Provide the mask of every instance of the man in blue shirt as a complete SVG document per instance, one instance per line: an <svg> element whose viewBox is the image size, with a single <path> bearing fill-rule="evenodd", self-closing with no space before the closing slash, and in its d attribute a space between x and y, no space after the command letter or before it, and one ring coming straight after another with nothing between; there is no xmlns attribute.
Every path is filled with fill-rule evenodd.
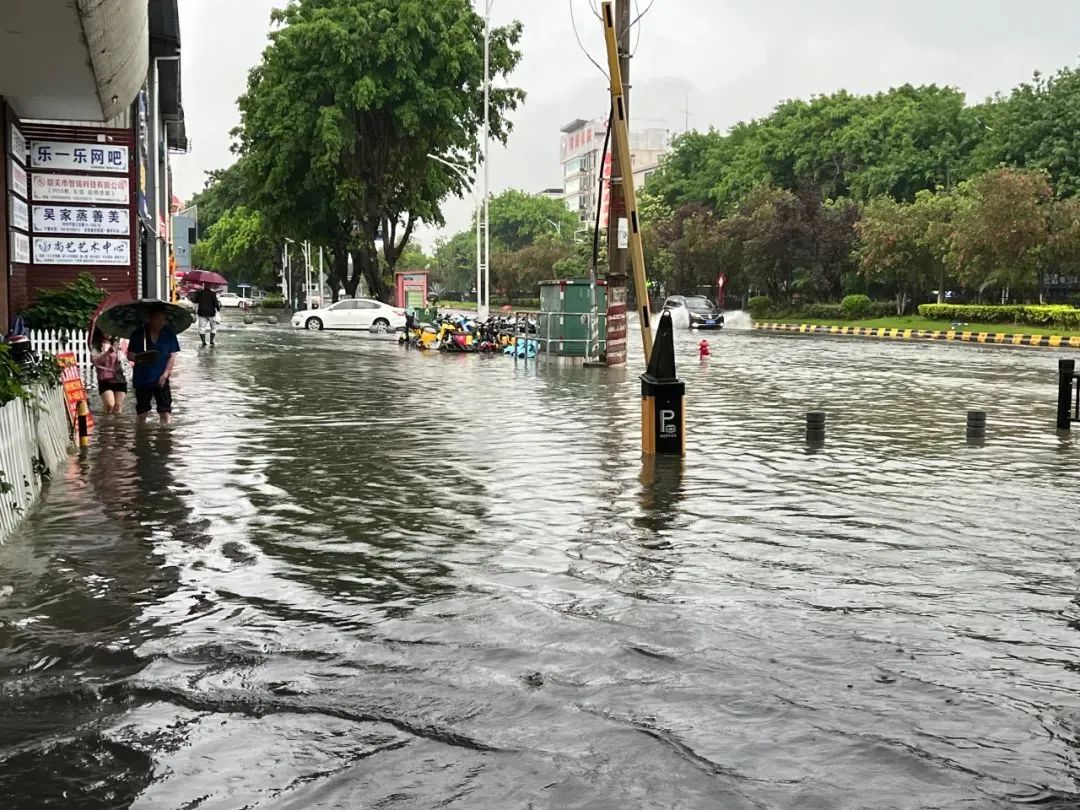
<svg viewBox="0 0 1080 810"><path fill-rule="evenodd" d="M166 425L171 421L172 399L169 381L177 354L180 348L176 335L167 325L167 311L163 305L158 305L151 310L145 326L133 332L129 340L128 357L135 365L133 373L133 385L136 397L136 410L138 421L145 422L150 412L152 400L156 405L161 423Z"/></svg>

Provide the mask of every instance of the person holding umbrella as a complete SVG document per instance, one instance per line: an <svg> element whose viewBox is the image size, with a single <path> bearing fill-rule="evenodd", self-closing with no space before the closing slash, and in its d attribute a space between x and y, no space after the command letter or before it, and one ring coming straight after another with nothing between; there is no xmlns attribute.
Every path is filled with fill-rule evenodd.
<svg viewBox="0 0 1080 810"><path fill-rule="evenodd" d="M221 306L220 302L214 290L207 284L197 291L193 300L197 307L198 329L201 342L204 348L207 344L207 334L209 334L209 345L214 347L218 323L217 319Z"/></svg>
<svg viewBox="0 0 1080 810"><path fill-rule="evenodd" d="M191 325L190 316L182 308L159 301L141 301L134 304L117 307L102 314L101 321L107 326L116 323L121 324L141 316L143 324L132 332L129 340L127 356L134 364L132 379L136 398L136 414L139 422L145 422L155 403L162 425L170 422L173 408L170 380L177 354L180 350L177 333Z"/></svg>
<svg viewBox="0 0 1080 810"><path fill-rule="evenodd" d="M212 286L226 286L227 282L225 278L216 273L196 269L185 276L185 282L203 285L195 294L192 300L197 305L198 329L202 346L207 346L207 335L209 335L209 345L214 347L218 323L218 314L221 308L221 304Z"/></svg>

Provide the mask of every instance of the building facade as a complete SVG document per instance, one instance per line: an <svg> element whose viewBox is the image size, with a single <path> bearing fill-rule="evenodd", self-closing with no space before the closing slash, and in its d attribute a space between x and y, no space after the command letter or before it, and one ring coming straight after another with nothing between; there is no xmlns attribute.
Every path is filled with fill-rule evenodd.
<svg viewBox="0 0 1080 810"><path fill-rule="evenodd" d="M597 118L592 120L575 119L561 129L561 160L563 171L563 199L568 209L579 218L581 230L591 229L596 224L598 209L601 229L608 225L606 183L611 173L611 144L605 156L604 149L607 127L607 119ZM665 129L647 129L630 132L630 142L634 176L640 188L668 150L669 134ZM605 180L605 188L602 194L600 184L601 173Z"/></svg>
<svg viewBox="0 0 1080 810"><path fill-rule="evenodd" d="M96 3L74 3L67 0L13 0L0 11L0 152L3 156L0 185L0 330L6 331L11 318L34 301L39 291L59 287L88 271L106 291L163 297L168 291L168 230L153 218L157 197L169 194L168 152L186 146L179 87L179 33L177 0L107 0ZM172 64L171 72L160 69L164 57Z"/></svg>

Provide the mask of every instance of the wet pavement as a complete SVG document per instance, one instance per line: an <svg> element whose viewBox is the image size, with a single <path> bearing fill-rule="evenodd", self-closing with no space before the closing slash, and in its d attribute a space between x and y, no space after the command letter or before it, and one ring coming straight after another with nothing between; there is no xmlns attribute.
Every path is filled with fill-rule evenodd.
<svg viewBox="0 0 1080 810"><path fill-rule="evenodd" d="M176 380L177 421L167 429L102 418L89 457L70 461L0 559L0 807L277 808L979 808L1080 806L1080 603L1080 443L1053 432L1057 354L1046 351L775 336L732 331L710 337L714 357L699 364L695 335L680 335L680 366L688 385L689 456L685 464L642 464L638 450L639 391L634 373L527 366L507 358L424 354L375 338L254 328L225 334L213 352L185 342ZM820 451L805 446L802 414L813 407L829 411L829 440ZM986 445L968 446L963 431L968 408L989 411Z"/></svg>

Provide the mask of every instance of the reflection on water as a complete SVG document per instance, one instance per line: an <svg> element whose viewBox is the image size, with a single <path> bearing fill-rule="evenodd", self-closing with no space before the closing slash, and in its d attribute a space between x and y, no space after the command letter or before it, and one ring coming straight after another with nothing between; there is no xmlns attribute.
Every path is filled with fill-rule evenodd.
<svg viewBox="0 0 1080 810"><path fill-rule="evenodd" d="M984 348L798 339L729 331L709 337L714 356L699 362L696 335L680 335L680 372L688 383L689 458L640 460L636 373L525 366L504 358L410 353L378 338L252 330L227 334L214 352L185 344L176 379L177 420L170 429L102 418L88 459L72 459L16 538L0 549L0 784L3 807L683 807L1075 807L1080 711L1076 527L1077 449L1053 432L1056 354ZM813 454L804 445L804 413L829 411L829 441ZM968 447L963 430L968 409L988 410L988 441Z"/></svg>

